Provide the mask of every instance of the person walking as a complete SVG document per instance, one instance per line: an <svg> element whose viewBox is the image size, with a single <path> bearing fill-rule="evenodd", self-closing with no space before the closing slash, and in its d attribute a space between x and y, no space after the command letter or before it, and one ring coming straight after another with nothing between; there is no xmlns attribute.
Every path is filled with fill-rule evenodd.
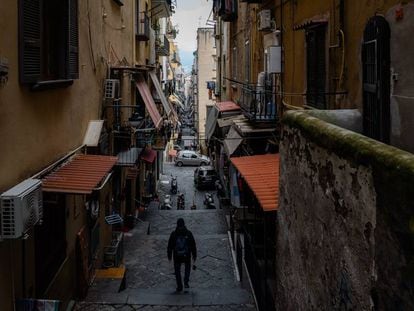
<svg viewBox="0 0 414 311"><path fill-rule="evenodd" d="M191 231L186 228L184 220L180 217L177 221L177 226L175 230L171 233L168 243L167 254L169 262L172 258L174 262L174 267L177 286L176 291L180 293L183 289L183 286L181 274L181 266L183 263L185 268L184 279L184 287L189 289L189 280L191 268L191 258L193 259L193 263L195 263L197 256L196 242Z"/></svg>

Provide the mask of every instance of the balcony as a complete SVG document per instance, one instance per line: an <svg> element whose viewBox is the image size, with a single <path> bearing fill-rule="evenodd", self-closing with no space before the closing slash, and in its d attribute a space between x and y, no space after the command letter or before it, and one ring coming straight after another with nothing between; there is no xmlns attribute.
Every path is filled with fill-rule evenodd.
<svg viewBox="0 0 414 311"><path fill-rule="evenodd" d="M139 41L148 41L150 38L150 20L146 12L139 12L138 15L136 26L136 39Z"/></svg>
<svg viewBox="0 0 414 311"><path fill-rule="evenodd" d="M151 5L152 18L157 19L165 17L169 17L172 15L173 11L173 5L172 0L152 0Z"/></svg>
<svg viewBox="0 0 414 311"><path fill-rule="evenodd" d="M275 94L273 93L271 88L267 88L262 86L254 85L243 85L242 90L241 104L240 105L245 115L251 120L259 122L273 122L277 120L277 106L275 100Z"/></svg>
<svg viewBox="0 0 414 311"><path fill-rule="evenodd" d="M159 56L169 56L170 54L170 43L166 35L162 34L158 34L156 40L156 54Z"/></svg>

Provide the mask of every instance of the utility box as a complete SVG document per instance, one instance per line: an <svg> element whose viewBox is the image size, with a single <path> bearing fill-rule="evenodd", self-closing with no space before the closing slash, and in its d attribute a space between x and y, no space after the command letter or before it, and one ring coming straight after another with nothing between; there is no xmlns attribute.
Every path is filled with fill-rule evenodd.
<svg viewBox="0 0 414 311"><path fill-rule="evenodd" d="M268 9L265 10L261 10L259 13L258 24L258 29L259 31L271 29L271 11Z"/></svg>
<svg viewBox="0 0 414 311"><path fill-rule="evenodd" d="M266 68L266 72L269 73L282 73L282 50L281 46L270 46L265 50Z"/></svg>

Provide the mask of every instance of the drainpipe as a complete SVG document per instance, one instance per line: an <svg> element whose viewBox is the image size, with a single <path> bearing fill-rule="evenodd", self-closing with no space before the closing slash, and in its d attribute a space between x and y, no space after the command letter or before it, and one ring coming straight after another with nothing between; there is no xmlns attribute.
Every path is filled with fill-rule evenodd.
<svg viewBox="0 0 414 311"><path fill-rule="evenodd" d="M285 72L284 59L284 44L283 40L284 30L283 11L284 7L284 2L285 1L281 0L279 1L280 5L279 4L280 12L280 28L279 43L281 47L281 65L280 86L280 94L281 92L280 101L279 118L281 118L284 99L284 76Z"/></svg>

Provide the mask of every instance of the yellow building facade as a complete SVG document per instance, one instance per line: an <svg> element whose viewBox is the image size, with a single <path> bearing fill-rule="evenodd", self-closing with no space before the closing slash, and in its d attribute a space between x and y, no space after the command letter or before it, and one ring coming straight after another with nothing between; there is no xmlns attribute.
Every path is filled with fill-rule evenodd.
<svg viewBox="0 0 414 311"><path fill-rule="evenodd" d="M141 71L149 83L150 79L148 72L156 70L155 41L152 26L160 16L151 16L150 12L153 5L162 5L161 14L171 15L171 2L142 0L134 1L111 0L89 1L66 0L68 5L63 7L49 0L21 1L4 0L0 4L0 105L1 111L0 139L1 143L0 164L0 194L31 177L43 177L65 165L67 160L86 152L99 155L101 146L96 148L82 147L90 120L111 120L111 114L106 106L105 81L116 71L120 81L119 95L122 99L121 105L132 107L137 103L138 90L133 78L134 74ZM64 308L70 300L85 294L88 284L81 284L79 238L93 213L93 227L89 228L88 238L95 246L88 261L90 274L104 263L104 247L112 242L112 228L104 218L113 212L113 175L103 173L98 185L91 194L70 193L63 191L43 193L44 206L56 205L58 216L49 213L42 223L52 223L55 216L59 228L44 227L59 232L60 249L50 248L58 253L59 262L49 265L48 277L42 274L48 266L42 259L53 258L53 254L39 254L38 244L41 229L38 225L28 231L25 238L0 240L0 301L2 310L13 310L16 300L28 298L60 300ZM125 211L127 205L136 206L133 198L124 199L125 179L136 177L133 170L129 171L120 169L121 193L121 210ZM104 154L113 154L116 143L113 134L108 132L109 139ZM126 109L121 120L131 120L132 109ZM93 133L102 138L107 128L106 122L102 132ZM151 164L157 169L161 163ZM131 135L131 142L137 138Z"/></svg>

